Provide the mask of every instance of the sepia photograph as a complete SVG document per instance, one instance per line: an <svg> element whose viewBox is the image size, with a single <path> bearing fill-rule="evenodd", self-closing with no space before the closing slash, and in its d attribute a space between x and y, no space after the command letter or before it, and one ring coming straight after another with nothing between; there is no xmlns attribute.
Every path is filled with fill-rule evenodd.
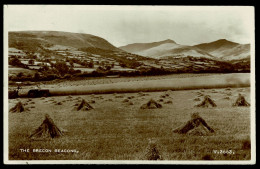
<svg viewBox="0 0 260 169"><path fill-rule="evenodd" d="M4 164L216 164L256 164L255 97L255 11L254 6L183 6L113 5L9 5L3 5L4 13L4 51L3 55L4 67L4 138Z"/></svg>

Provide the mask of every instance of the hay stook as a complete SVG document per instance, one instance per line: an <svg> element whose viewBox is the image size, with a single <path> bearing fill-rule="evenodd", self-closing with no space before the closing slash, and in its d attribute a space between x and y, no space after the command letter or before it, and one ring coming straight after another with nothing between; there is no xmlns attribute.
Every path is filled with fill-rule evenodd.
<svg viewBox="0 0 260 169"><path fill-rule="evenodd" d="M216 107L217 106L213 100L211 99L209 95L205 95L207 96L204 96L204 100L199 104L195 106L198 107L209 107L211 104L212 107Z"/></svg>
<svg viewBox="0 0 260 169"><path fill-rule="evenodd" d="M56 126L54 122L47 113L45 116L45 118L43 122L33 133L33 134L30 135L29 138L55 138L59 137L63 135L62 131Z"/></svg>
<svg viewBox="0 0 260 169"><path fill-rule="evenodd" d="M81 110L85 111L93 109L93 107L83 99L79 105L78 104L77 111Z"/></svg>
<svg viewBox="0 0 260 169"><path fill-rule="evenodd" d="M165 102L163 103L165 104L172 104L174 103L170 100L169 100Z"/></svg>
<svg viewBox="0 0 260 169"><path fill-rule="evenodd" d="M158 103L152 99L150 99L150 101L148 103L144 104L139 108L143 109L151 109L162 108L162 105Z"/></svg>
<svg viewBox="0 0 260 169"><path fill-rule="evenodd" d="M193 135L202 136L206 135L210 133L214 133L215 132L206 122L199 114L200 113L193 113L191 116L191 120L190 120L183 126L179 128L173 130L174 133L183 134Z"/></svg>
<svg viewBox="0 0 260 169"><path fill-rule="evenodd" d="M196 101L200 101L202 99L198 98L196 98L192 100Z"/></svg>
<svg viewBox="0 0 260 169"><path fill-rule="evenodd" d="M24 111L25 111L25 109L21 101L19 101L14 107L9 110L10 112L15 113L20 113Z"/></svg>
<svg viewBox="0 0 260 169"><path fill-rule="evenodd" d="M145 155L145 160L163 160L163 159L157 147L156 143L151 141L152 140L149 140L149 144L147 148L147 151Z"/></svg>
<svg viewBox="0 0 260 169"><path fill-rule="evenodd" d="M232 105L235 106L250 106L250 105L245 99L245 97L240 94L239 94L237 99L236 102Z"/></svg>

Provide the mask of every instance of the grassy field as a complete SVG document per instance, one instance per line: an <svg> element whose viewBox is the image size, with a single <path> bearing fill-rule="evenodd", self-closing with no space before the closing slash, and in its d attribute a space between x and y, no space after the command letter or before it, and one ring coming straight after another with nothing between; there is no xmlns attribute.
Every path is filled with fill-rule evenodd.
<svg viewBox="0 0 260 169"><path fill-rule="evenodd" d="M204 74L198 75L194 74L193 76L187 74L183 76L172 76L147 78L129 78L128 81L124 81L128 78L113 78L109 81L105 78L101 79L85 80L85 82L81 80L72 82L71 81L59 83L48 84L44 84L40 85L40 89L41 88L49 89L51 96L72 95L97 94L121 93L140 92L150 92L170 90L191 90L204 88L205 89L215 88L238 87L250 87L250 75L247 73L237 73L235 74L214 74L210 75ZM28 90L34 86L24 86L22 90L19 93L20 96L27 96ZM88 81L93 81L96 83L92 84ZM103 81L103 83L99 82Z"/></svg>
<svg viewBox="0 0 260 169"><path fill-rule="evenodd" d="M27 69L23 68L15 67L11 66L13 67L9 67L8 70L8 76L16 76L20 73L23 73L25 75L34 75L37 71Z"/></svg>
<svg viewBox="0 0 260 169"><path fill-rule="evenodd" d="M151 80L160 80L175 79L177 80L183 78L196 77L200 77L216 75L218 74L211 74L207 73L203 74L190 74L186 73L188 74L176 74L166 75L160 76L162 75L154 76L146 76L126 77L114 78L94 77L90 77L77 80L61 80L45 81L39 82L36 84L40 86L40 88L54 89L66 87L83 87L97 85L101 85L106 84L104 85L113 84L124 82L141 82ZM29 88L30 89L34 88L35 84L34 85L22 86L23 90L21 90L21 93L27 92ZM16 88L17 88L17 85L9 84L9 87Z"/></svg>
<svg viewBox="0 0 260 169"><path fill-rule="evenodd" d="M46 87L51 88L63 87L72 86L84 86L88 85L107 84L112 84L122 82L131 82L153 80L157 80L181 78L197 77L210 76L215 75L213 74L206 73L204 74L190 74L186 73L188 74L176 74L166 75L160 76L162 75L154 76L145 76L127 77L113 78L95 77L91 77L79 80L75 80L69 81L70 80L62 81L56 81L44 82L41 86L41 87L46 88Z"/></svg>
<svg viewBox="0 0 260 169"><path fill-rule="evenodd" d="M169 80L176 79L176 80L184 78L195 77L205 77L217 75L218 74L208 74L204 73L206 74L175 74L160 76L147 76L127 77L113 78L95 77L91 77L79 80L58 80L42 82L38 82L37 85L41 88L53 90L65 88L68 89L74 88L78 89L83 88L83 90L88 89L94 86L101 85L110 85L114 86L115 84L122 83L134 83L145 82L151 80L160 80ZM35 88L36 84L32 84L34 85L24 85L20 91L21 94L24 95L28 93L28 90ZM17 84L13 85L8 84L10 88L15 89L17 88ZM137 87L140 86L139 84Z"/></svg>
<svg viewBox="0 0 260 169"><path fill-rule="evenodd" d="M251 159L250 148L243 147L243 144L250 140L250 107L231 107L240 92L246 99L250 103L250 87L245 88L207 89L200 90L168 91L169 96L162 98L160 97L166 92L146 92L146 96L136 93L108 94L95 95L65 96L42 98L36 98L31 100L24 98L9 100L9 109L15 105L20 99L25 105L26 111L21 113L9 113L9 159L12 160L145 160L145 156L150 139L155 143L164 161L165 160L200 160L209 158L215 160L247 160ZM190 118L190 114L197 111L216 132L212 135L208 136L184 135L173 133L172 130L186 123ZM47 112L53 119L57 126L64 130L64 137L53 139L32 140L28 138L33 131L40 126ZM203 95L210 95L217 105L215 108L203 108L193 107L202 101ZM163 107L159 109L146 110L140 109L141 105L149 101L150 97L161 103ZM95 109L88 111L76 111L75 103L80 103L82 98L89 102L94 101L96 103L90 103ZM54 152L54 149L76 149L78 153L66 152L60 153ZM34 149L49 149L53 151L48 153L31 152ZM214 150L221 151L233 150L234 154L222 154L214 153ZM20 149L30 149L30 152L21 152ZM194 98L200 98L201 101L195 101ZM171 99L172 104L165 104ZM56 105L59 101L62 105ZM125 98L130 101L124 102Z"/></svg>
<svg viewBox="0 0 260 169"><path fill-rule="evenodd" d="M121 82L110 84L85 85L83 86L69 86L51 89L50 88L50 92L53 96L60 95L68 95L89 94L105 94L118 92L122 93L133 92L140 92L145 91L149 92L153 91L178 90L189 90L193 89L212 88L236 87L250 87L250 77L246 74L240 73L242 74L227 74L207 76L183 78L162 79L137 81L127 82Z"/></svg>

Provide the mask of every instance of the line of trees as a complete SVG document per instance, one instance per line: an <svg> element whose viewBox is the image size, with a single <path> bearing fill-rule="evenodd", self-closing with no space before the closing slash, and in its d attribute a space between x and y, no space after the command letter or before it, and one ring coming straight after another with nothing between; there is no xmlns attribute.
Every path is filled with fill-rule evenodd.
<svg viewBox="0 0 260 169"><path fill-rule="evenodd" d="M10 57L8 61L8 64L14 66L24 68L29 68L19 60L17 56L13 56L15 57Z"/></svg>

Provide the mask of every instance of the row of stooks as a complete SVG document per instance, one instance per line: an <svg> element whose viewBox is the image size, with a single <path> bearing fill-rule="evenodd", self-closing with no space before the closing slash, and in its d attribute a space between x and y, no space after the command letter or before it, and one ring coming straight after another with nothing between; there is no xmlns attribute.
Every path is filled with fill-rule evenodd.
<svg viewBox="0 0 260 169"><path fill-rule="evenodd" d="M45 115L45 119L41 125L30 137L37 136L35 137L47 136L51 136L51 138L53 138L61 136L62 134L61 130L55 125L53 121L49 116L50 115ZM190 133L190 130L195 129L193 128L198 127L201 125L205 127L206 131L212 132L213 134L214 130L208 126L204 119L203 119L196 113L197 114L193 114L191 120L187 122L187 123L184 127L174 130L175 133L186 134L186 133ZM163 106L152 99L147 103L145 104L140 107L142 109L146 109L163 108L161 107ZM216 107L215 103L209 96L205 96L203 102L195 106L200 107L207 107L210 105L214 107ZM83 99L77 108L77 111L82 110L84 111L93 109L93 107ZM240 93L239 96L235 103L234 102L233 106L248 106L250 105ZM18 102L11 110L10 108L10 112L21 112L25 110L21 102ZM199 132L198 135L202 134L204 133Z"/></svg>
<svg viewBox="0 0 260 169"><path fill-rule="evenodd" d="M199 104L195 106L198 107L208 107L210 106L215 107L217 106L215 102L211 99L209 95L205 95L207 96L204 96L204 100ZM144 104L139 108L143 109L147 109L162 108L162 105L158 103L152 99L148 102L149 103ZM233 105L234 106L250 106L250 105L240 93L236 101ZM77 111L82 110L89 110L93 109L93 107L83 99L82 99L81 103L78 105L77 110ZM22 103L19 101L14 107L9 110L9 111L14 113L17 112L19 113L25 111L25 109Z"/></svg>

